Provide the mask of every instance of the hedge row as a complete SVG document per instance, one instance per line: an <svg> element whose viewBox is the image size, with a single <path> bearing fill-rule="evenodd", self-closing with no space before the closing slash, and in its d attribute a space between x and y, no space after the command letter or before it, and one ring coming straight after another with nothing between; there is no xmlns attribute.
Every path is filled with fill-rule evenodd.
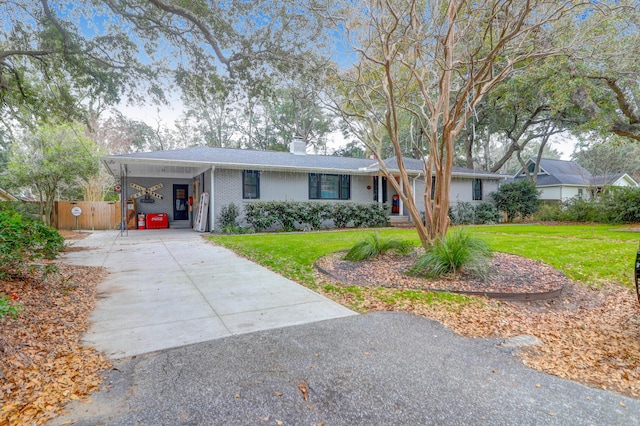
<svg viewBox="0 0 640 426"><path fill-rule="evenodd" d="M475 224L494 224L499 223L501 219L501 215L497 207L492 203L486 202L475 204L468 202L459 202L450 208L449 215L452 224L460 225Z"/></svg>
<svg viewBox="0 0 640 426"><path fill-rule="evenodd" d="M559 204L551 205L545 205L535 214L534 219L544 221L596 222L613 224L620 223L640 223L640 188L610 188L606 193L593 199L572 198Z"/></svg>
<svg viewBox="0 0 640 426"><path fill-rule="evenodd" d="M310 202L259 202L249 203L244 206L245 221L257 231L262 231L276 228L285 231L292 231L298 229L318 229L323 226L338 228L342 228L350 226L357 227L372 227L388 225L389 210L387 205L381 206L377 203L332 203Z"/></svg>

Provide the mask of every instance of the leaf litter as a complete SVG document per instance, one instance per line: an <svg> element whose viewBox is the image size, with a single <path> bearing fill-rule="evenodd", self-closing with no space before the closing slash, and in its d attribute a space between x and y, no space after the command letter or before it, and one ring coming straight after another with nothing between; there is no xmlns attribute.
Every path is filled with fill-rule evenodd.
<svg viewBox="0 0 640 426"><path fill-rule="evenodd" d="M375 261L367 262L367 278L358 277L360 289L359 293L324 290L326 295L343 304L363 312L378 311L404 311L439 321L459 334L470 337L494 337L507 338L523 334L531 334L543 341L543 345L523 349L516 354L525 364L540 371L636 398L640 398L640 309L633 291L615 284L592 288L576 283L568 283L559 299L527 303L503 302L470 296L468 303L428 303L418 299L397 297L398 290L413 289L428 292L428 286L414 284L389 278L395 266L393 256L383 256L384 262ZM81 337L88 327L88 319L96 298L96 285L106 275L103 268L58 264L60 275L44 280L34 276L20 281L0 281L0 292L19 297L16 301L25 307L19 318L4 317L0 322L0 425L41 425L59 414L68 402L75 399L86 399L104 380L103 373L112 365L95 349L81 345ZM521 272L521 279L514 279L513 291L522 291L523 285L547 289L562 282L558 275L540 273L548 270L537 264L507 264L515 260L501 258L502 267ZM317 273L317 282L321 284L343 284L340 280ZM301 383L300 390L306 400L306 383ZM538 272L534 275L526 275L527 267ZM82 233L70 237L83 238ZM352 278L360 273L351 271Z"/></svg>
<svg viewBox="0 0 640 426"><path fill-rule="evenodd" d="M403 311L436 320L460 335L471 337L509 338L526 334L536 336L543 344L520 349L515 355L526 365L534 369L594 387L608 390L631 397L640 398L640 307L634 291L614 283L593 287L563 279L549 266L517 256L499 257L500 270L511 271L509 278L493 277L500 292L548 291L550 287L562 284L562 295L552 300L529 302L507 302L474 296L458 301L402 296L405 290L427 294L431 288L441 288L453 282L455 289L474 290L475 281L465 279L432 281L420 278L401 276L406 267L406 260L399 256L387 255L365 262L343 262L334 254L317 261L324 271L331 271L330 276L316 271L316 279L326 296L360 312L385 311ZM482 282L482 291L492 291Z"/></svg>
<svg viewBox="0 0 640 426"><path fill-rule="evenodd" d="M81 337L88 328L88 317L93 309L96 296L96 285L103 279L105 272L104 268L75 266L58 263L59 273L51 274L45 279L35 275L18 280L6 281L0 279L0 293L17 295L17 300L24 308L17 318L7 316L0 320L0 426L11 425L41 425L59 414L70 400L85 400L104 380L103 373L111 366L105 357L92 348L81 345Z"/></svg>

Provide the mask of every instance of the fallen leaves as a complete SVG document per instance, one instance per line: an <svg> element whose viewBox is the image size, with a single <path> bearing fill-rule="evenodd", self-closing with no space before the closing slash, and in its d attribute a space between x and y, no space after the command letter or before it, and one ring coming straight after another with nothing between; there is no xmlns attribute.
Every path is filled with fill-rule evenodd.
<svg viewBox="0 0 640 426"><path fill-rule="evenodd" d="M482 298L472 298L477 302L427 302L419 298L401 297L395 286L379 287L359 286L356 291L342 291L334 284L341 284L318 273L315 278L319 284L332 284L325 288L325 295L348 307L354 308L361 312L382 311L404 311L437 320L457 333L468 337L491 337L508 338L524 334L532 335L543 341L542 345L521 349L517 356L529 367L590 386L605 389L636 398L640 397L640 309L634 291L614 284L608 284L596 289L572 283L566 286L561 297L550 301L509 303ZM380 266L370 262L368 275L377 274L380 278L369 278L376 282L387 280L391 269L388 257ZM407 283L403 281L402 287L406 288Z"/></svg>
<svg viewBox="0 0 640 426"><path fill-rule="evenodd" d="M87 328L87 319L93 308L96 284L102 279L104 272L102 268L79 267L59 264L60 275L50 276L47 280L29 279L22 281L0 281L0 292L18 294L25 311L16 319L5 317L0 323L0 406L0 425L43 424L60 413L66 403L75 399L84 399L99 386L103 379L102 372L109 368L109 362L93 349L81 345L80 338Z"/></svg>
<svg viewBox="0 0 640 426"><path fill-rule="evenodd" d="M298 388L301 392L305 401L308 401L309 399L308 391L307 389L307 385L306 381L303 381L297 384Z"/></svg>

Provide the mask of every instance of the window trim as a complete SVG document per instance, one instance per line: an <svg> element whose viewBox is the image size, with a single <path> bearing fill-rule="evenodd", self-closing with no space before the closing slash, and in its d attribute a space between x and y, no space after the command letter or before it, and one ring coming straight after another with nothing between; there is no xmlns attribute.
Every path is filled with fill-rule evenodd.
<svg viewBox="0 0 640 426"><path fill-rule="evenodd" d="M351 175L339 174L313 173L308 173L308 195L310 200L351 200ZM337 198L331 197L332 198L322 196L322 181L324 176L329 177L338 177ZM316 187L312 186L312 180L316 178Z"/></svg>
<svg viewBox="0 0 640 426"><path fill-rule="evenodd" d="M247 199L249 200L256 199L260 199L260 170L242 170L242 195L243 199ZM252 188L255 187L255 191L256 197L251 197L246 194L250 191L247 191L248 188ZM246 179L249 176L255 176L255 184L247 183Z"/></svg>

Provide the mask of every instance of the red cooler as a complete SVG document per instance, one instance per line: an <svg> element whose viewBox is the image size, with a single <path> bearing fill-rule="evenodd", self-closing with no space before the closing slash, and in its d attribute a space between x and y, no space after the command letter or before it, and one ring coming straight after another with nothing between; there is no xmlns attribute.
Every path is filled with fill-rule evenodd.
<svg viewBox="0 0 640 426"><path fill-rule="evenodd" d="M160 229L169 228L168 214L164 213L148 213L146 216L146 229Z"/></svg>

